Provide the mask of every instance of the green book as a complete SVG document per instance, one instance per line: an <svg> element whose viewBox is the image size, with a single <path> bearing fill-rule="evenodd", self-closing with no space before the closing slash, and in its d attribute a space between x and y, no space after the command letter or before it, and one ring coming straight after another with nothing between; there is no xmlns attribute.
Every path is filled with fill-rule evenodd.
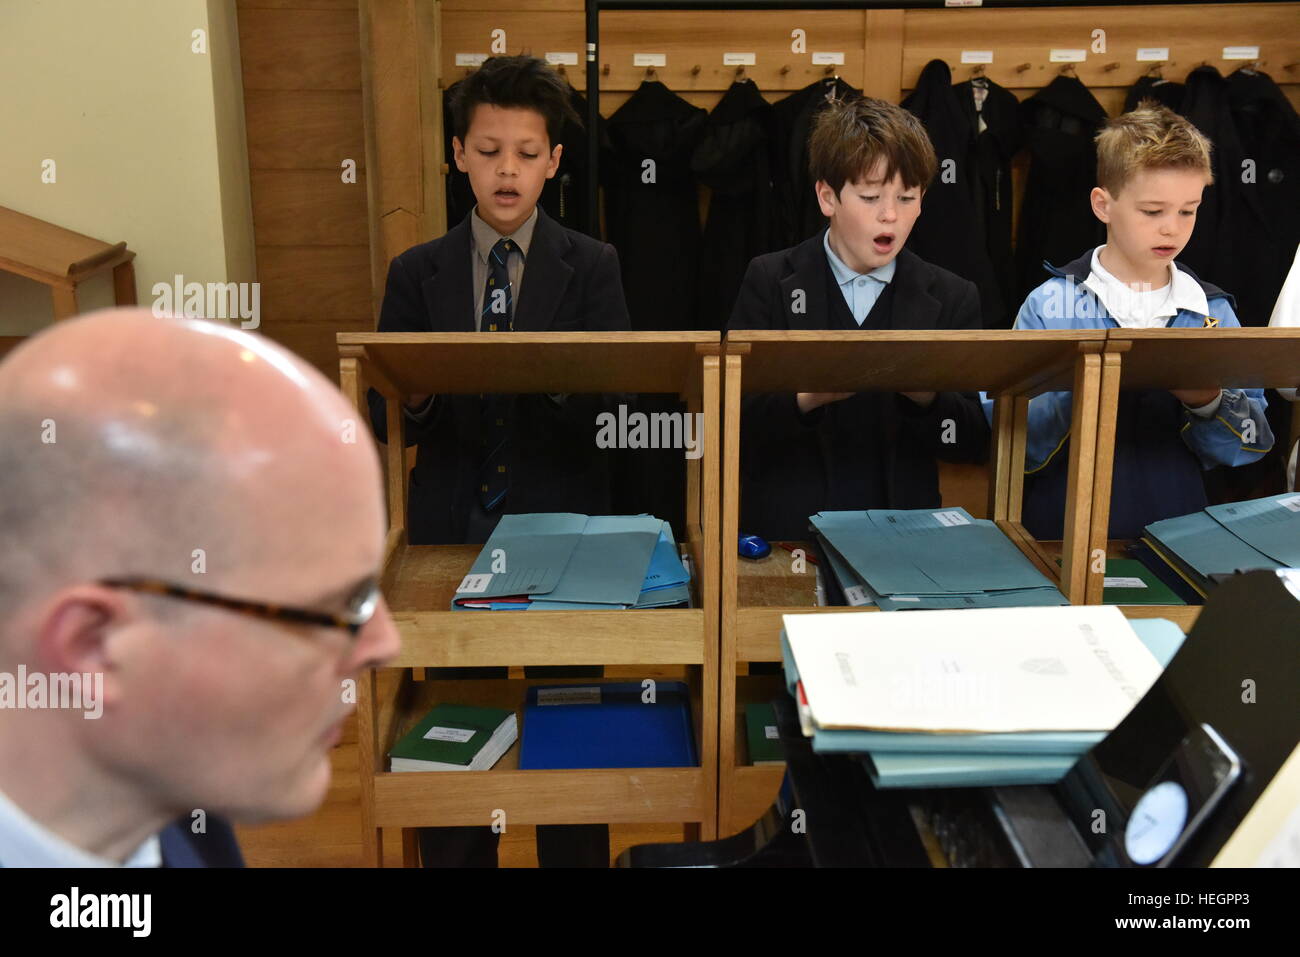
<svg viewBox="0 0 1300 957"><path fill-rule="evenodd" d="M781 765L785 763L783 750L780 744L775 711L771 704L749 703L745 709L746 714L747 738L751 765Z"/></svg>
<svg viewBox="0 0 1300 957"><path fill-rule="evenodd" d="M404 736L395 744L389 754L393 771L485 770L492 767L517 739L517 717L513 710L444 703L433 708Z"/></svg>
<svg viewBox="0 0 1300 957"><path fill-rule="evenodd" d="M1186 605L1179 597L1140 561L1133 559L1107 559L1102 603L1109 605Z"/></svg>

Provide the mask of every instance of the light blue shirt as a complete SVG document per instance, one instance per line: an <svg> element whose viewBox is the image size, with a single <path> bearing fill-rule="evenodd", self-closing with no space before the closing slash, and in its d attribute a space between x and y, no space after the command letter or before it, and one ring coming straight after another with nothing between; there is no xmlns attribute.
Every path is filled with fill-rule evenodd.
<svg viewBox="0 0 1300 957"><path fill-rule="evenodd" d="M123 863L100 857L75 846L35 821L2 792L0 792L0 867L10 868L19 867L95 868L124 867L138 868L160 867L162 863L161 844L158 834L148 837Z"/></svg>
<svg viewBox="0 0 1300 957"><path fill-rule="evenodd" d="M836 255L829 243L829 229L823 234L823 245L834 277L856 322L860 327L886 286L895 274L896 260L892 261L867 273L856 273Z"/></svg>

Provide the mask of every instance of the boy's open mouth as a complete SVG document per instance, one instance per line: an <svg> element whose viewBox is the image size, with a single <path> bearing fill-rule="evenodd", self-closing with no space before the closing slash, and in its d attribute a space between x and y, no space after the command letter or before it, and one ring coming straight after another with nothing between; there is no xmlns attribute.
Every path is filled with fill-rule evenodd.
<svg viewBox="0 0 1300 957"><path fill-rule="evenodd" d="M876 252L884 254L892 251L895 239L894 233L883 233L873 237L873 246Z"/></svg>
<svg viewBox="0 0 1300 957"><path fill-rule="evenodd" d="M1178 247L1170 245L1163 245L1161 246L1152 247L1152 251L1158 256L1163 257L1172 257L1176 252Z"/></svg>
<svg viewBox="0 0 1300 957"><path fill-rule="evenodd" d="M518 191L512 188L500 188L493 193L497 201L508 204L518 201L519 197Z"/></svg>

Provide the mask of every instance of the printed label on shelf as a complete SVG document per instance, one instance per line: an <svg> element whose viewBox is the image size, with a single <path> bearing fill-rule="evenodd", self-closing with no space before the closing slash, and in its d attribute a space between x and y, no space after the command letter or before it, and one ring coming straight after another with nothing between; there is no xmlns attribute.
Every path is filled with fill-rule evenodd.
<svg viewBox="0 0 1300 957"><path fill-rule="evenodd" d="M1258 46L1231 46L1223 48L1222 54L1222 58L1226 60L1255 60L1259 59L1260 55Z"/></svg>
<svg viewBox="0 0 1300 957"><path fill-rule="evenodd" d="M811 62L815 65L843 65L845 61L843 52L813 52Z"/></svg>
<svg viewBox="0 0 1300 957"><path fill-rule="evenodd" d="M597 686L584 687L539 689L537 697L537 705L599 704L601 701L601 688Z"/></svg>
<svg viewBox="0 0 1300 957"><path fill-rule="evenodd" d="M941 511L932 513L934 518L942 525L946 527L952 527L970 524L969 520L960 512L956 511Z"/></svg>
<svg viewBox="0 0 1300 957"><path fill-rule="evenodd" d="M1144 589L1148 587L1142 579L1134 577L1115 577L1104 577L1104 588L1142 588Z"/></svg>
<svg viewBox="0 0 1300 957"><path fill-rule="evenodd" d="M487 54L477 53L455 53L455 65L459 67L477 67L482 65L487 58Z"/></svg>
<svg viewBox="0 0 1300 957"><path fill-rule="evenodd" d="M764 727L765 735L766 739L779 739L778 727L769 725Z"/></svg>
<svg viewBox="0 0 1300 957"><path fill-rule="evenodd" d="M989 50L963 50L961 53L961 58L960 62L964 64L988 64L993 63L993 51Z"/></svg>
<svg viewBox="0 0 1300 957"><path fill-rule="evenodd" d="M666 54L662 53L634 53L634 67L662 67L666 66Z"/></svg>
<svg viewBox="0 0 1300 957"><path fill-rule="evenodd" d="M724 52L723 57L723 64L726 66L752 66L756 64L756 54L751 52Z"/></svg>
<svg viewBox="0 0 1300 957"><path fill-rule="evenodd" d="M1051 49L1049 58L1051 62L1085 62L1087 51L1083 49Z"/></svg>
<svg viewBox="0 0 1300 957"><path fill-rule="evenodd" d="M578 63L578 54L575 52L548 52L544 54L545 61L552 65L571 65L576 66Z"/></svg>
<svg viewBox="0 0 1300 957"><path fill-rule="evenodd" d="M493 573L482 573L480 574L469 574L465 576L457 589L457 594L472 594L486 592L493 578Z"/></svg>
<svg viewBox="0 0 1300 957"><path fill-rule="evenodd" d="M430 728L423 736L425 739L457 743L466 743L477 733L472 729L451 728L435 726Z"/></svg>
<svg viewBox="0 0 1300 957"><path fill-rule="evenodd" d="M1137 61L1167 61L1169 58L1169 48L1139 48L1136 53L1136 57Z"/></svg>
<svg viewBox="0 0 1300 957"><path fill-rule="evenodd" d="M983 0L945 0L945 7L975 7L982 6Z"/></svg>

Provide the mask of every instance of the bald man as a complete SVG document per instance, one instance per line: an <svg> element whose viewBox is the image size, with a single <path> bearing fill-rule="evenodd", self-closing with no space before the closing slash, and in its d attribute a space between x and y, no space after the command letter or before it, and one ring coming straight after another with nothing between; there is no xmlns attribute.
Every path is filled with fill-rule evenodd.
<svg viewBox="0 0 1300 957"><path fill-rule="evenodd" d="M224 819L250 823L307 814L320 805L330 784L330 752L352 707L351 682L396 654L400 640L376 586L386 525L377 453L355 410L321 374L270 341L214 322L153 317L147 310L111 310L60 323L21 345L0 364L0 866L199 866L243 863Z"/></svg>

